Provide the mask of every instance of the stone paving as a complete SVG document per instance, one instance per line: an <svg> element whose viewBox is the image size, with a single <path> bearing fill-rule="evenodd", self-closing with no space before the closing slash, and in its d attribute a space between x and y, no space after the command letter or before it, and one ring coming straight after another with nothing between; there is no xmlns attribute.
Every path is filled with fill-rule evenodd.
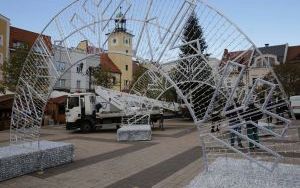
<svg viewBox="0 0 300 188"><path fill-rule="evenodd" d="M50 126L42 128L42 139L67 142L75 145L75 159L73 163L46 170L43 174L34 173L9 180L0 183L0 187L10 188L11 187L151 187L157 185L178 172L201 157L201 152L199 144L198 134L191 121L179 120L165 120L165 132L155 128L153 131L153 140L142 142L117 142L116 135L116 130L105 130L87 134L83 134L77 131L72 132L64 130L63 126ZM8 131L1 131L0 146L8 145L9 136Z"/></svg>
<svg viewBox="0 0 300 188"><path fill-rule="evenodd" d="M77 131L66 131L63 126L50 126L42 128L42 139L56 141L68 142L75 145L75 159L73 163L49 169L42 174L38 173L34 173L5 181L0 183L0 188L31 187L29 188L42 187L70 187L74 188L78 187L82 188L103 187L123 187L121 188L146 187L164 188L167 187L183 187L189 184L191 180L203 170L203 166L201 158L201 150L198 132L191 121L181 120L165 120L165 132L155 128L152 133L152 141L130 142L117 142L116 135L116 130L101 130L93 133L83 134ZM8 144L9 134L7 130L0 132L0 147ZM299 152L291 156L300 159Z"/></svg>

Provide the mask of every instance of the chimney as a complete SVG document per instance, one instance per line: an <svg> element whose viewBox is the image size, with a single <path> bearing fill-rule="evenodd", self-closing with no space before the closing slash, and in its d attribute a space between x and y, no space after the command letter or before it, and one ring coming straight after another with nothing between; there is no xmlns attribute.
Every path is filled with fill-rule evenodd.
<svg viewBox="0 0 300 188"><path fill-rule="evenodd" d="M268 42L266 45L265 43L265 47L269 47L269 46Z"/></svg>

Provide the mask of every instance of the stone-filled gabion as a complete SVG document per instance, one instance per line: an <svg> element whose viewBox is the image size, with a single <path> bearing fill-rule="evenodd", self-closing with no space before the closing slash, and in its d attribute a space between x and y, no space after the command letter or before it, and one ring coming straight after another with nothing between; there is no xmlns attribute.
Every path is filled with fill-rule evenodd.
<svg viewBox="0 0 300 188"><path fill-rule="evenodd" d="M209 170L206 172L202 172L193 179L186 188L228 187L233 188L255 188L259 187L268 188L296 188L300 187L299 175L300 173L300 165L292 164L288 164L278 163L278 165L272 173L260 167L256 164L244 159L228 158L219 157L209 166ZM264 161L263 164L269 166L273 166L273 163Z"/></svg>
<svg viewBox="0 0 300 188"><path fill-rule="evenodd" d="M66 143L60 142L44 141L40 141L39 145L39 149L37 149L38 142L27 143L18 145L14 145L0 148L0 182L14 177L23 175L48 168L72 162L74 154L74 148L73 144Z"/></svg>
<svg viewBox="0 0 300 188"><path fill-rule="evenodd" d="M146 141L151 140L152 131L151 130L151 126L149 125L133 125L129 126L124 126L117 130L117 137L118 141Z"/></svg>

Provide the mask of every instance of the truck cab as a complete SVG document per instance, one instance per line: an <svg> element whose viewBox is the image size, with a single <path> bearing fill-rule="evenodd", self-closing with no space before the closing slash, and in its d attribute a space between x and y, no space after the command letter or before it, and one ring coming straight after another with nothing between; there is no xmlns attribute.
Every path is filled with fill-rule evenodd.
<svg viewBox="0 0 300 188"><path fill-rule="evenodd" d="M67 99L66 112L66 129L69 130L81 129L82 132L89 132L98 128L105 129L115 129L121 127L121 120L123 115L122 111L115 102L109 96L103 97L97 96L93 93L76 93L74 94L70 94Z"/></svg>
<svg viewBox="0 0 300 188"><path fill-rule="evenodd" d="M87 129L83 131L89 131L92 127L92 125L90 125L94 122L95 110L95 94L91 93L80 93L76 94L76 93L68 96L67 100L66 111L66 128L69 130L78 128L85 129Z"/></svg>
<svg viewBox="0 0 300 188"><path fill-rule="evenodd" d="M290 99L291 107L293 112L297 119L299 119L300 117L300 95L296 96L291 96Z"/></svg>

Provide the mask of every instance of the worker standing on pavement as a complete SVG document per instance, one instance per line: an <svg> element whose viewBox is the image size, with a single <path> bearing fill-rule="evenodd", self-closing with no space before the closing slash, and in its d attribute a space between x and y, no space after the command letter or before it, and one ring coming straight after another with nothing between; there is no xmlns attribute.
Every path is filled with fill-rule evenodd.
<svg viewBox="0 0 300 188"><path fill-rule="evenodd" d="M258 124L258 120L262 119L263 115L263 114L259 108L255 106L254 102L251 102L246 110L245 114L247 114L245 118L246 121L251 121L255 123L256 124ZM250 123L248 123L246 124L247 130L247 134L248 138L256 142L256 143L260 143L259 142L258 128L254 125ZM251 142L249 142L249 149L253 151L256 147L258 149L259 147Z"/></svg>
<svg viewBox="0 0 300 188"><path fill-rule="evenodd" d="M164 124L163 126L164 119L163 114L163 110L161 107L160 112L160 117L159 128L162 130L164 130Z"/></svg>

